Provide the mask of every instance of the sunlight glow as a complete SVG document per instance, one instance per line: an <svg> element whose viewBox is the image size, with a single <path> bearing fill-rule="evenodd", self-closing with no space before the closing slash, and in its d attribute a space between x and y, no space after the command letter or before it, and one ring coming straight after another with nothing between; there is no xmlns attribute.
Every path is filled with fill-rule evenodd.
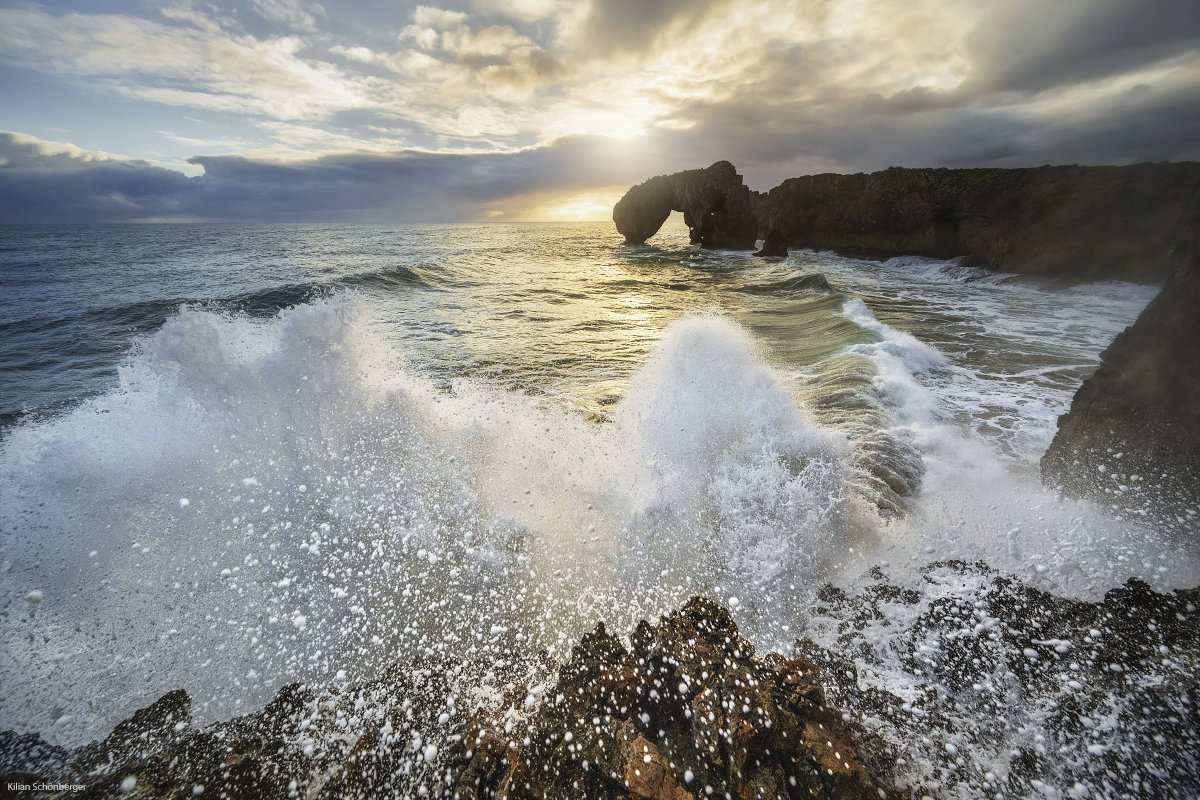
<svg viewBox="0 0 1200 800"><path fill-rule="evenodd" d="M612 219L612 209L628 187L609 187L601 190L577 193L561 193L531 196L529 205L514 211L509 218L515 221L566 222L607 221ZM505 205L512 206L512 201L508 200ZM489 212L489 218L496 218Z"/></svg>

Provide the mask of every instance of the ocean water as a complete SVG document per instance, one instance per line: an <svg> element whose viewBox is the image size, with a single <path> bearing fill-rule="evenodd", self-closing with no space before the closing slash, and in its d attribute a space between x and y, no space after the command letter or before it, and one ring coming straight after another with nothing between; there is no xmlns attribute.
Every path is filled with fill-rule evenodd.
<svg viewBox="0 0 1200 800"><path fill-rule="evenodd" d="M648 246L626 247L610 224L410 226L291 225L51 226L0 229L0 729L36 730L55 743L81 744L170 689L187 688L202 722L252 710L295 679L323 685L367 678L391 660L443 656L517 670L541 649L560 657L599 620L622 632L703 592L723 601L758 648L786 651L801 629L814 592L827 581L853 588L871 566L903 583L933 560L977 560L1058 594L1092 598L1136 575L1163 589L1200 583L1195 547L1098 503L1065 499L1041 487L1036 466L1076 388L1115 335L1133 321L1158 288L1119 283L1061 287L924 258L869 262L807 251L776 261L694 249L675 219Z"/></svg>

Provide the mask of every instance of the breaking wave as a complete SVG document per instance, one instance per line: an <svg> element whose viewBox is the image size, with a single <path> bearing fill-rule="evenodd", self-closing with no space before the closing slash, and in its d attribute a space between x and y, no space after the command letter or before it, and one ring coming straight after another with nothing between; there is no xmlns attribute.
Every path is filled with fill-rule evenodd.
<svg viewBox="0 0 1200 800"><path fill-rule="evenodd" d="M637 375L606 425L519 394L464 380L441 387L406 365L405 354L384 343L361 304L342 296L298 306L267 320L186 307L138 344L120 368L120 386L60 416L10 429L0 455L4 516L4 726L47 729L67 743L96 735L147 699L179 685L193 694L202 717L220 718L260 703L284 681L353 679L404 656L505 657L542 648L558 653L600 618L619 628L705 592L741 608L750 631L786 630L806 585L837 559L853 528L847 445L838 433L813 423L740 327L720 317L700 316L676 322Z"/></svg>

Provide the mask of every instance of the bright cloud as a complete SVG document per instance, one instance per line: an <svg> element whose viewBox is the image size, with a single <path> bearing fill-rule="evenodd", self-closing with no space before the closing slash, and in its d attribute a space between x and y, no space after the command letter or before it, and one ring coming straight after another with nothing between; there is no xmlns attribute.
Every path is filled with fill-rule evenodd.
<svg viewBox="0 0 1200 800"><path fill-rule="evenodd" d="M193 155L188 142L229 143L230 154L307 164L336 153L438 153L465 158L479 153L576 152L555 143L574 137L602 136L617 140L597 165L558 164L594 177L593 193L617 184L636 163L660 173L729 158L761 189L800 171L874 169L892 164L1012 166L1053 161L1107 163L1200 157L1200 5L1193 0L1013 0L1004 3L942 0L438 0L417 4L340 3L335 11L311 0L173 0L156 13L94 13L78 0L76 11L59 11L36 3L0 9L0 81L13 88L35 75L79 96L118 99L124 113L154 115L164 157L136 149L127 155L163 163ZM90 149L112 149L118 134L101 141L66 98L56 107L53 92L40 101L58 115L53 124ZM8 125L35 133L50 130L25 100L0 101ZM523 202L523 208L583 208L591 200L559 198L549 176L542 176L546 200Z"/></svg>

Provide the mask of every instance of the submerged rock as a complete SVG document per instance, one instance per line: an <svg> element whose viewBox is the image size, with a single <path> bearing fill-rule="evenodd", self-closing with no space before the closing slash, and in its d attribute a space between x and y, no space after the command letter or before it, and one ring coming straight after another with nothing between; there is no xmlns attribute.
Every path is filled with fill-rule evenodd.
<svg viewBox="0 0 1200 800"><path fill-rule="evenodd" d="M614 207L613 218L617 228L628 244L642 244L659 230L672 211L682 211L690 233L691 241L709 249L751 249L757 240L758 220L751 205L749 189L729 161L720 161L704 169L691 170L653 178L631 188Z"/></svg>
<svg viewBox="0 0 1200 800"><path fill-rule="evenodd" d="M1101 367L1078 389L1068 413L1060 418L1058 432L1041 462L1044 480L1074 495L1081 495L1154 520L1167 529L1195 532L1200 529L1200 250L1191 261L1180 266L1134 324L1121 333L1101 356Z"/></svg>

